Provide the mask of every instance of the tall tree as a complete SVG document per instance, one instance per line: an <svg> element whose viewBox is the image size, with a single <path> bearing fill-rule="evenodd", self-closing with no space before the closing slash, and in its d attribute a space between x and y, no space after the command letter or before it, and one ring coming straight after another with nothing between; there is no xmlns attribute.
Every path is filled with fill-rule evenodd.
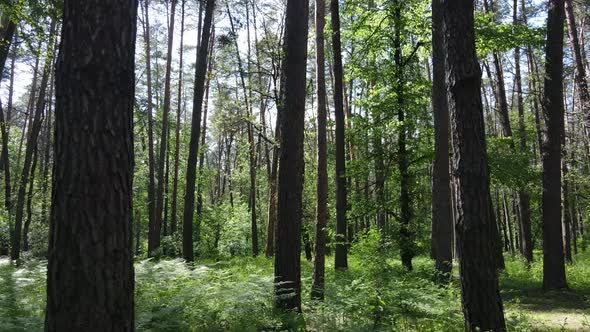
<svg viewBox="0 0 590 332"><path fill-rule="evenodd" d="M435 152L433 167L432 190L432 250L436 264L436 268L440 278L450 274L452 267L453 227L452 223L451 200L449 146L449 120L445 78L445 57L443 23L443 4L441 0L432 0L433 46L432 64L433 68L432 105L434 122Z"/></svg>
<svg viewBox="0 0 590 332"><path fill-rule="evenodd" d="M542 158L543 166L542 224L543 240L543 288L548 289L558 289L567 288L562 237L561 176L562 138L564 134L563 76L563 41L565 13L564 0L550 0L548 13L547 26L545 77L545 86L542 105L546 126L543 144L543 154Z"/></svg>
<svg viewBox="0 0 590 332"><path fill-rule="evenodd" d="M172 203L171 211L170 232L172 234L176 233L177 223L178 190L179 167L180 161L180 130L181 126L182 100L183 79L184 41L185 19L185 0L181 0L181 17L180 38L179 61L178 93L177 98L176 122L175 135L174 168L173 182Z"/></svg>
<svg viewBox="0 0 590 332"><path fill-rule="evenodd" d="M325 44L324 40L325 14L325 0L316 0L315 22L316 64L316 90L317 100L316 104L317 114L317 184L315 242L315 254L311 295L314 299L323 299L324 293L325 257L327 214L328 184L327 161L327 142L326 125L327 119L326 96L325 71Z"/></svg>
<svg viewBox="0 0 590 332"><path fill-rule="evenodd" d="M41 130L46 101L46 93L50 74L50 70L53 60L53 37L55 33L56 22L52 21L50 29L50 38L47 44L47 52L37 101L35 105L34 115L29 119L31 119L27 138L27 142L25 152L25 157L19 184L17 199L15 219L11 242L12 251L11 252L11 259L16 260L20 259L21 237L23 224L24 210L26 197L26 188L29 183L29 177L31 173L33 158L37 149L38 137Z"/></svg>
<svg viewBox="0 0 590 332"><path fill-rule="evenodd" d="M137 1L93 0L86 1L64 0L62 34L56 73L55 173L52 199L47 288L45 331L134 331L134 280L132 246L133 115L135 84L135 53Z"/></svg>
<svg viewBox="0 0 590 332"><path fill-rule="evenodd" d="M530 197L525 187L520 187L518 194L520 218L518 217L520 229L519 235L520 251L524 258L530 263L533 259L533 249L530 212ZM515 73L515 86L517 102L518 116L518 124L520 139L520 148L521 152L528 154L527 138L525 122L524 106L522 88L522 81L520 65L520 56L521 49L517 46L514 51ZM516 27L521 24L519 19L518 10L518 0L513 0L513 23Z"/></svg>
<svg viewBox="0 0 590 332"><path fill-rule="evenodd" d="M195 71L193 103L193 109L189 150L187 165L186 177L185 198L183 216L183 255L184 259L190 262L194 260L193 227L193 222L195 203L195 192L199 146L199 142L201 133L201 118L205 86L205 81L207 73L207 68L209 41L211 33L212 24L215 5L215 0L207 0L205 10L205 14L199 47L198 47Z"/></svg>
<svg viewBox="0 0 590 332"><path fill-rule="evenodd" d="M495 254L497 250L494 234L497 230L493 215L491 203L483 111L481 96L481 72L475 50L474 15L474 0L444 0L444 26L446 49L446 65L454 152L453 165L453 180L456 186L456 207L457 217L455 226L460 265L459 269L461 284L463 311L465 319L465 326L467 331L485 330L502 331L506 329L498 282L498 261Z"/></svg>
<svg viewBox="0 0 590 332"><path fill-rule="evenodd" d="M305 101L309 0L288 0L286 9L281 82L281 97L279 106L281 114L280 131L280 141L281 147L278 174L278 193L277 220L275 242L275 307L282 309L301 311L301 268L300 257L301 245L302 201L304 166L303 144L304 136Z"/></svg>
<svg viewBox="0 0 590 332"><path fill-rule="evenodd" d="M148 243L148 251L151 256L160 246L162 224L163 222L164 196L164 192L167 182L165 178L168 172L166 165L169 130L169 121L168 119L170 111L171 97L171 71L174 33L175 13L177 0L171 0L170 11L170 17L168 31L168 40L165 75L164 97L162 117L162 126L160 143L159 158L157 172L157 180L155 213L154 224L150 225Z"/></svg>
<svg viewBox="0 0 590 332"><path fill-rule="evenodd" d="M590 121L590 95L584 62L584 58L582 54L582 49L578 35L578 31L575 19L573 1L571 0L565 0L565 7L570 44L575 67L575 81L577 86L580 103L580 108L586 119L586 121ZM586 127L586 134L590 136L590 128Z"/></svg>
<svg viewBox="0 0 590 332"><path fill-rule="evenodd" d="M334 75L334 104L336 140L336 230L335 269L345 269L348 267L347 256L347 238L346 234L347 230L347 222L346 218L347 206L347 190L346 185L345 156L345 130L343 84L343 70L340 31L340 25L339 4L338 0L331 0L330 5L331 14L332 36L333 71Z"/></svg>
<svg viewBox="0 0 590 332"><path fill-rule="evenodd" d="M155 174L154 137L153 102L152 78L151 55L151 47L149 15L149 0L144 0L144 6L141 6L143 14L144 22L143 27L144 31L143 35L145 44L146 62L147 97L148 144L148 195L147 199L148 215L148 228L153 230L155 223L155 207L156 203L155 184ZM148 242L150 242L150 232L148 229Z"/></svg>

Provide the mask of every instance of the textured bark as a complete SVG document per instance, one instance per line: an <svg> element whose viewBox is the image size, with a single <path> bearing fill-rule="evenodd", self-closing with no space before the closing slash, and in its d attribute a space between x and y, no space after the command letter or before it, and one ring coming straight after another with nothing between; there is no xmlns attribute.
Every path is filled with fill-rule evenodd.
<svg viewBox="0 0 590 332"><path fill-rule="evenodd" d="M265 254L268 258L274 255L274 248L277 222L278 188L278 166L280 155L280 147L276 142L273 148L270 179L269 184L269 194L268 213L267 236ZM280 121L281 113L280 109L277 109L277 116L275 128L275 141L280 141Z"/></svg>
<svg viewBox="0 0 590 332"><path fill-rule="evenodd" d="M162 125L158 165L157 172L157 178L155 214L154 222L149 229L148 244L148 251L149 255L153 255L156 250L160 247L161 237L161 232L163 220L164 198L164 190L166 184L165 175L166 168L165 166L167 155L169 128L169 121L171 90L170 84L171 78L171 66L173 46L175 11L177 0L171 0L170 21L168 32L168 43L165 74L164 95L162 118Z"/></svg>
<svg viewBox="0 0 590 332"><path fill-rule="evenodd" d="M545 86L542 106L547 130L544 132L543 152L542 158L543 164L542 227L543 237L543 286L546 290L568 288L565 273L561 218L562 209L561 200L561 176L562 138L564 134L563 77L563 40L565 12L563 0L550 0L547 27L546 61L545 68Z"/></svg>
<svg viewBox="0 0 590 332"><path fill-rule="evenodd" d="M482 101L480 92L481 88L481 72L475 51L474 16L474 0L445 0L444 25L446 48L446 65L449 90L449 107L451 111L451 125L453 136L454 155L453 162L453 179L456 185L457 218L455 226L457 234L457 243L460 260L459 271L461 283L463 309L466 331L486 330L502 331L506 329L498 282L498 261L496 257L497 246L494 235L497 231L493 215L491 202Z"/></svg>
<svg viewBox="0 0 590 332"><path fill-rule="evenodd" d="M451 204L449 142L449 119L445 77L445 57L443 23L443 5L441 0L432 0L433 29L433 71L432 104L434 121L435 151L433 167L432 188L432 251L434 255L436 269L442 281L446 280L452 268L452 253L453 231Z"/></svg>
<svg viewBox="0 0 590 332"><path fill-rule="evenodd" d="M23 243L23 251L28 251L30 247L29 246L29 240L28 238L30 227L32 220L32 202L34 193L35 171L38 159L38 148L37 146L33 152L33 159L31 167L29 183L28 184L29 191L28 191L26 204L27 216L25 222L23 226L23 237L22 235Z"/></svg>
<svg viewBox="0 0 590 332"><path fill-rule="evenodd" d="M180 132L182 108L182 90L183 86L182 82L183 78L184 42L185 18L185 0L181 0L181 14L180 39L179 62L178 93L177 98L177 102L175 136L174 167L173 185L170 230L170 234L175 234L177 229L178 186L180 155Z"/></svg>
<svg viewBox="0 0 590 332"><path fill-rule="evenodd" d="M62 35L56 73L55 173L51 213L45 331L134 331L134 280L132 247L133 116L135 84L134 71L137 1L74 1L66 0L64 4Z"/></svg>
<svg viewBox="0 0 590 332"><path fill-rule="evenodd" d="M303 149L304 133L306 73L309 0L288 0L286 9L281 82L281 98L279 106L281 114L280 131L280 142L281 146L278 176L278 190L277 219L275 243L275 308L281 309L301 311L301 265L300 258L301 246L302 200L304 168L304 153Z"/></svg>
<svg viewBox="0 0 590 332"><path fill-rule="evenodd" d="M336 224L335 269L347 269L348 265L347 258L347 220L346 216L347 204L346 172L345 169L345 128L343 92L343 74L340 27L339 5L338 0L331 0L330 3L332 34L332 50L333 62L334 84L334 103L335 125L336 147Z"/></svg>
<svg viewBox="0 0 590 332"><path fill-rule="evenodd" d="M200 134L201 130L201 116L203 104L207 67L209 42L215 5L215 0L207 0L202 34L199 48L198 48L195 72L195 77L193 103L193 111L191 127L191 133L187 166L184 209L183 214L183 258L189 262L194 260L193 245L193 221L195 202L195 189L196 181Z"/></svg>
<svg viewBox="0 0 590 332"><path fill-rule="evenodd" d="M316 188L317 192L316 203L315 248L315 254L311 293L311 298L320 300L324 300L325 258L326 232L327 218L328 183L327 162L327 136L326 132L327 122L326 94L325 75L325 43L324 39L325 15L325 0L316 0L315 22L316 66L316 92L317 102L316 106L317 114L317 179Z"/></svg>
<svg viewBox="0 0 590 332"><path fill-rule="evenodd" d="M142 5L142 9L144 16L144 35L146 59L147 101L148 138L148 178L148 197L147 201L148 215L148 233L153 233L153 231L150 232L149 229L153 229L155 224L155 207L156 203L155 194L155 162L154 149L153 110L152 73L151 66L151 43L150 36L149 13L149 0L144 0L145 8ZM148 242L152 241L150 238L150 234L148 234Z"/></svg>

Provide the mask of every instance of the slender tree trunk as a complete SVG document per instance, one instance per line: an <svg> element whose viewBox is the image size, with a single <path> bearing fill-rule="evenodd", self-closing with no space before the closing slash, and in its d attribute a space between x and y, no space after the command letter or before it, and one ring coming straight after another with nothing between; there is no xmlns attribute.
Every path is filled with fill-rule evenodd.
<svg viewBox="0 0 590 332"><path fill-rule="evenodd" d="M32 220L32 202L34 193L35 171L37 165L38 157L38 149L36 146L33 152L33 158L31 168L30 177L28 185L29 189L27 197L26 205L27 215L23 228L23 251L29 251L30 247L29 246L29 241L28 239L30 227Z"/></svg>
<svg viewBox="0 0 590 332"><path fill-rule="evenodd" d="M177 0L171 0L170 23L168 30L168 45L166 61L164 96L162 119L162 125L160 147L157 174L156 202L154 223L150 230L150 234L148 244L148 249L149 255L154 255L155 251L160 247L162 223L163 223L164 193L166 183L165 174L165 164L167 156L169 129L169 121L171 90L171 72L174 32L175 11Z"/></svg>
<svg viewBox="0 0 590 332"><path fill-rule="evenodd" d="M324 36L325 18L325 0L316 0L315 24L316 36L315 34L316 54L316 85L317 107L317 181L316 188L317 192L316 203L315 251L313 275L311 294L312 299L324 300L325 258L326 232L327 220L328 181L327 164L327 145L326 124L327 120L326 97L325 72L325 45Z"/></svg>
<svg viewBox="0 0 590 332"><path fill-rule="evenodd" d="M137 11L137 1L90 0L86 1L66 0L64 4L62 32L56 75L55 173L50 226L45 331L134 331L134 279L132 245L133 138L133 118L135 86L135 50Z"/></svg>
<svg viewBox="0 0 590 332"><path fill-rule="evenodd" d="M439 276L439 282L447 281L452 268L452 254L453 228L451 210L450 172L449 165L449 120L445 78L445 54L443 24L443 4L441 0L432 0L433 28L433 71L432 104L434 123L435 147L434 145L435 154L433 166L432 189L432 250L436 262L435 266Z"/></svg>
<svg viewBox="0 0 590 332"><path fill-rule="evenodd" d="M346 175L345 166L345 125L343 101L343 73L342 56L340 34L340 26L339 5L338 0L331 0L330 2L332 33L332 47L334 82L334 108L336 127L336 230L335 269L347 269L348 265L347 258L347 222L346 218L347 200Z"/></svg>
<svg viewBox="0 0 590 332"><path fill-rule="evenodd" d="M407 122L404 107L405 102L404 91L404 75L403 77L404 66L402 56L401 31L402 29L402 18L401 13L403 4L398 0L395 1L394 18L395 29L394 44L394 60L396 67L396 77L395 87L397 99L398 115L398 120L400 124L398 138L398 169L400 173L400 210L401 214L400 225L400 251L402 264L408 270L412 271L412 259L414 255L414 241L411 223L412 219L412 196L410 192L410 181L409 158L407 148Z"/></svg>
<svg viewBox="0 0 590 332"><path fill-rule="evenodd" d="M280 131L280 140L281 148L278 175L278 194L276 236L275 241L275 307L279 309L301 311L301 266L300 259L301 245L302 201L304 166L304 133L305 99L309 0L288 0L286 9L281 82L281 100L279 106L281 114Z"/></svg>
<svg viewBox="0 0 590 332"><path fill-rule="evenodd" d="M148 132L148 166L149 170L148 189L148 199L147 203L149 223L148 230L148 242L153 242L153 234L155 230L155 222L156 224L155 211L156 200L155 193L155 158L154 153L155 149L154 145L153 100L151 60L151 44L150 35L149 12L149 0L144 1L145 8L141 7L144 11L144 35L146 59L146 68L147 90L148 99L147 104Z"/></svg>
<svg viewBox="0 0 590 332"><path fill-rule="evenodd" d="M12 249L11 254L11 260L17 260L20 258L22 223L23 223L26 188L29 182L29 176L31 172L31 166L34 153L37 148L38 138L41 128L43 119L42 118L46 103L46 92L50 74L52 61L53 61L51 56L52 52L48 51L46 57L39 91L38 100L35 106L35 110L29 130L26 147L24 163L20 179L17 200L14 228L11 244ZM53 46L53 39L56 33L55 29L57 24L53 20L50 29L50 39L47 45L49 51Z"/></svg>
<svg viewBox="0 0 590 332"><path fill-rule="evenodd" d="M191 127L191 133L187 165L185 197L183 216L183 256L185 260L191 262L194 260L193 245L193 222L195 199L196 171L201 127L201 116L203 104L207 67L209 42L215 5L215 0L207 0L202 35L201 33L200 45L197 54L197 59L196 63L193 105L193 113Z"/></svg>
<svg viewBox="0 0 590 332"><path fill-rule="evenodd" d="M575 82L577 86L580 103L580 108L586 120L586 134L590 136L590 95L588 85L588 81L584 64L578 35L578 31L575 20L573 1L571 0L565 0L565 7L570 44L575 67Z"/></svg>
<svg viewBox="0 0 590 332"><path fill-rule="evenodd" d="M563 0L550 0L547 27L546 64L545 91L543 99L543 112L547 129L544 136L543 153L543 194L542 198L543 242L543 286L546 290L568 288L565 274L561 217L562 210L561 201L561 175L562 139L564 135L563 76L563 36L565 13Z"/></svg>
<svg viewBox="0 0 590 332"><path fill-rule="evenodd" d="M213 25L210 42L209 59L208 76L206 79L206 83L203 110L203 118L202 131L200 139L200 143L201 149L205 148L207 125L208 103L209 99L210 77L212 74L214 62L213 54L215 35L215 28ZM196 235L197 239L200 239L200 230L202 213L203 209L202 185L200 182L197 188L197 224ZM198 176L201 177L203 172L205 157L205 151L201 151L199 155L198 172Z"/></svg>
<svg viewBox="0 0 590 332"><path fill-rule="evenodd" d="M185 16L185 0L181 0L181 16L180 39L179 62L178 92L177 99L175 141L174 164L174 170L173 185L170 230L171 235L176 233L178 216L177 217L178 195L178 181L179 175L180 153L180 129L181 125L182 103L183 76L184 44Z"/></svg>
<svg viewBox="0 0 590 332"><path fill-rule="evenodd" d="M454 152L453 165L453 176L456 186L457 211L458 215L455 227L457 231L457 242L460 259L459 271L460 275L465 326L467 331L485 330L502 331L506 329L498 283L497 234L497 230L492 211L489 174L487 159L483 110L481 98L481 72L475 50L474 15L474 0L445 0L444 18L446 50L446 64L453 139Z"/></svg>

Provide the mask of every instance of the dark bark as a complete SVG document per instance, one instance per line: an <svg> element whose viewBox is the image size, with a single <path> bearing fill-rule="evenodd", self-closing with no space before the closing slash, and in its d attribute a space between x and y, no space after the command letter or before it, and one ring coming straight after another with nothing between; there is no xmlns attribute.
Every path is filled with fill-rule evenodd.
<svg viewBox="0 0 590 332"><path fill-rule="evenodd" d="M446 48L446 65L449 90L449 107L451 111L451 127L453 135L454 156L453 161L453 179L456 185L457 220L455 226L457 234L457 243L460 260L459 271L461 283L463 310L466 330L471 331L482 330L505 331L506 329L498 282L498 265L496 236L497 230L492 211L489 174L487 159L483 110L481 98L481 72L475 50L474 15L474 0L445 0L444 25Z"/></svg>
<svg viewBox="0 0 590 332"><path fill-rule="evenodd" d="M325 0L316 0L315 25L316 34L315 38L316 50L316 70L317 122L317 178L316 189L317 193L316 202L315 248L315 254L311 293L312 299L324 300L324 295L326 230L327 222L328 179L327 166L327 143L326 124L327 120L326 97L325 70L325 43L324 39L325 15Z"/></svg>
<svg viewBox="0 0 590 332"><path fill-rule="evenodd" d="M402 3L399 0L395 1L394 18L395 31L394 42L394 60L396 67L396 75L395 88L397 100L399 128L397 157L398 161L398 168L400 175L400 255L403 266L408 270L412 271L412 259L415 254L414 234L411 223L412 219L412 197L410 190L409 152L407 150L407 130L408 126L404 106L405 102L404 91L404 65L402 55L401 30L403 29L402 24Z"/></svg>
<svg viewBox="0 0 590 332"><path fill-rule="evenodd" d="M33 159L31 167L30 177L28 185L29 190L27 195L26 208L27 216L23 228L23 251L27 251L30 249L29 244L29 239L28 239L30 227L32 220L32 202L34 193L35 171L37 165L38 157L38 148L37 146L33 152Z"/></svg>
<svg viewBox="0 0 590 332"><path fill-rule="evenodd" d="M134 71L137 1L74 1L66 0L64 4L62 35L56 73L55 172L51 213L45 331L134 331L134 280L132 246L133 119L135 84Z"/></svg>
<svg viewBox="0 0 590 332"><path fill-rule="evenodd" d="M453 225L452 221L449 159L449 119L445 77L445 57L443 23L443 5L441 0L432 0L433 29L433 70L432 105L434 122L435 154L433 166L432 191L432 249L436 263L436 269L442 281L447 280L452 268L452 257Z"/></svg>
<svg viewBox="0 0 590 332"><path fill-rule="evenodd" d="M5 67L6 59L8 58L10 46L14 37L16 29L16 23L14 19L5 14L2 16L0 24L1 27L0 32L1 36L0 45L0 77L3 72Z"/></svg>
<svg viewBox="0 0 590 332"><path fill-rule="evenodd" d="M547 130L544 134L543 151L542 159L543 163L542 228L543 236L543 286L546 290L568 288L565 274L561 218L562 209L561 202L561 172L562 140L564 133L563 78L563 38L565 13L563 0L550 0L547 25L547 42L545 51L546 55L544 93L542 106Z"/></svg>
<svg viewBox="0 0 590 332"><path fill-rule="evenodd" d="M301 265L300 258L301 246L302 202L304 167L304 153L303 148L304 132L306 72L309 0L288 0L286 9L284 38L282 54L281 97L279 105L280 119L280 159L278 173L278 192L277 219L275 243L275 307L279 309L301 311Z"/></svg>
<svg viewBox="0 0 590 332"><path fill-rule="evenodd" d="M339 5L338 0L331 0L330 3L332 34L332 50L333 62L334 84L334 103L335 125L336 147L336 222L335 269L347 269L348 265L347 256L347 220L346 216L347 204L346 172L345 169L345 128L343 92L343 70L340 31L340 26Z"/></svg>
<svg viewBox="0 0 590 332"><path fill-rule="evenodd" d="M199 48L197 54L197 58L195 72L193 104L193 111L191 127L191 133L187 165L185 197L183 216L183 255L184 259L190 262L194 260L193 245L193 221L195 202L195 189L196 181L200 134L201 130L201 116L203 104L207 67L209 42L215 5L215 0L207 0L202 34Z"/></svg>

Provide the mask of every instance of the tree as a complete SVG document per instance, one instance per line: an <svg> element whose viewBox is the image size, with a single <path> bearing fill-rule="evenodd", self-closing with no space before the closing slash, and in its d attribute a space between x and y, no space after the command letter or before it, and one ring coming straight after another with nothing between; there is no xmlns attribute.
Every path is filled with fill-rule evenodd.
<svg viewBox="0 0 590 332"><path fill-rule="evenodd" d="M184 259L190 262L194 260L193 243L193 221L195 202L195 192L199 146L199 142L201 133L201 117L207 71L208 51L215 4L215 0L207 0L201 38L197 53L197 58L195 72L193 103L193 112L191 126L191 132L186 177L185 198L183 216L183 255Z"/></svg>
<svg viewBox="0 0 590 332"><path fill-rule="evenodd" d="M160 246L162 225L163 221L164 197L164 189L168 181L165 178L165 170L167 178L168 171L168 167L166 167L169 130L169 120L171 92L170 79L171 81L171 67L174 30L175 12L177 0L171 0L170 17L170 22L168 32L168 45L166 61L165 83L164 94L164 100L162 118L162 127L160 144L159 159L157 171L157 180L155 214L154 223L150 225L148 241L148 252L151 256Z"/></svg>
<svg viewBox="0 0 590 332"><path fill-rule="evenodd" d="M315 254L311 295L314 299L323 299L324 293L325 255L327 215L328 184L327 161L327 144L326 123L327 119L326 96L325 73L325 58L324 53L325 45L324 41L325 11L325 0L316 0L315 25L316 35L315 39L316 47L316 69L317 121L317 181L316 216L315 239Z"/></svg>
<svg viewBox="0 0 590 332"><path fill-rule="evenodd" d="M135 83L134 71L137 1L77 1L65 0L63 8L62 36L56 70L55 172L51 214L45 331L132 331L134 327L134 278L131 242L132 232L133 118Z"/></svg>
<svg viewBox="0 0 590 332"><path fill-rule="evenodd" d="M454 152L453 163L453 180L456 185L457 218L455 226L460 264L459 269L466 331L485 330L502 331L506 329L498 282L498 261L495 256L497 243L495 241L496 224L493 217L490 193L483 110L480 91L481 87L481 72L475 50L474 15L474 0L444 0L444 34L446 46L446 65Z"/></svg>
<svg viewBox="0 0 590 332"><path fill-rule="evenodd" d="M278 192L277 221L275 239L275 308L301 311L301 281L300 277L301 269L300 256L301 246L302 200L304 165L303 153L305 102L306 72L308 25L309 0L288 0L286 9L281 84L281 97L279 106L281 115L280 132L280 141L281 147L278 174Z"/></svg>
<svg viewBox="0 0 590 332"><path fill-rule="evenodd" d="M542 225L543 239L543 289L558 289L567 288L562 237L561 174L562 140L564 132L563 79L563 40L565 13L564 0L550 0L549 4L547 26L545 77L545 86L542 105L546 126L546 130L544 134L542 159L543 167Z"/></svg>
<svg viewBox="0 0 590 332"><path fill-rule="evenodd" d="M433 195L432 202L432 250L436 264L437 272L443 277L451 272L452 266L453 229L452 222L449 159L449 120L445 78L445 57L443 23L443 4L441 0L432 0L433 29L433 48L432 63L433 68L432 105L434 120L434 134L435 138L434 145L435 154L433 166L432 191Z"/></svg>
<svg viewBox="0 0 590 332"><path fill-rule="evenodd" d="M330 5L331 14L332 36L333 69L334 77L334 108L336 127L335 129L336 133L336 230L335 269L347 269L348 265L347 260L347 238L346 234L347 228L346 212L347 208L347 193L346 182L345 159L345 128L344 111L342 54L341 47L339 5L338 0L331 0Z"/></svg>

